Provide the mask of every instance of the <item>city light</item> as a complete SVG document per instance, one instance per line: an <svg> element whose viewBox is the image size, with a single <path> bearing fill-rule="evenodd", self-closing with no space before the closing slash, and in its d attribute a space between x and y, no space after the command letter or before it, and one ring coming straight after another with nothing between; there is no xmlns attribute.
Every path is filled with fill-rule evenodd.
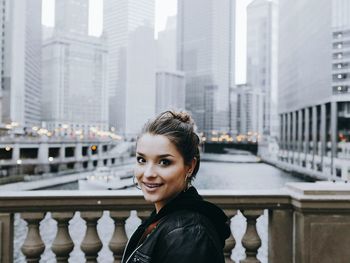
<svg viewBox="0 0 350 263"><path fill-rule="evenodd" d="M97 146L96 145L92 145L91 148L91 150L95 151L96 149L97 151Z"/></svg>
<svg viewBox="0 0 350 263"><path fill-rule="evenodd" d="M10 151L12 148L10 146L6 146L5 149L6 151Z"/></svg>
<svg viewBox="0 0 350 263"><path fill-rule="evenodd" d="M51 162L55 159L52 157L50 157L48 158L49 162Z"/></svg>
<svg viewBox="0 0 350 263"><path fill-rule="evenodd" d="M22 164L22 160L20 159L18 159L16 163L19 165Z"/></svg>

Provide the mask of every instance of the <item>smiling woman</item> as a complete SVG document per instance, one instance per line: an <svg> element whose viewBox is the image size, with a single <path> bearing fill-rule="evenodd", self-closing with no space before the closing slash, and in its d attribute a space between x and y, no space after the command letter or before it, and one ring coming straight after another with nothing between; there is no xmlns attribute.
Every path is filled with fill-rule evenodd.
<svg viewBox="0 0 350 263"><path fill-rule="evenodd" d="M225 239L229 237L230 231L227 218L221 209L213 204L203 200L191 183L198 171L200 162L199 145L199 138L194 131L194 122L188 113L168 111L163 113L145 125L137 141L136 156L135 176L146 200L154 204L155 208L150 217L141 224L131 237L123 256L122 262L144 262L163 263L180 262L184 263L191 262L213 263L224 262L223 250Z"/></svg>

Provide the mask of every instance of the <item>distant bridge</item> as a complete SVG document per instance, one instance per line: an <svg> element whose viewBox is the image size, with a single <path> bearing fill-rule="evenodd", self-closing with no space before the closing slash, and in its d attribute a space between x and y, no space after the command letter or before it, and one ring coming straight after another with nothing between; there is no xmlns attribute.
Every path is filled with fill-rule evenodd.
<svg viewBox="0 0 350 263"><path fill-rule="evenodd" d="M237 150L248 151L254 154L257 154L258 147L258 143L253 143L245 142L247 143L229 142L204 142L202 146L203 149L205 153L226 153L230 151L231 150Z"/></svg>
<svg viewBox="0 0 350 263"><path fill-rule="evenodd" d="M0 137L0 178L4 176L27 174L29 175L36 174L65 172L81 172L94 169L98 166L110 166L117 165L122 158L129 157L132 150L133 143L117 141L110 139L87 139L81 140L77 139L57 138L33 137L35 138L20 137L16 138Z"/></svg>

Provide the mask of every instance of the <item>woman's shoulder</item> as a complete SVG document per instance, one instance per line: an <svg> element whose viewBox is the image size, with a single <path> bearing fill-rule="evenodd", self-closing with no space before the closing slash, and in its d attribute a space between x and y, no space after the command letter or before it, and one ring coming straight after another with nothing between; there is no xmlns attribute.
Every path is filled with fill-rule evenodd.
<svg viewBox="0 0 350 263"><path fill-rule="evenodd" d="M180 210L171 214L159 226L159 232L158 241L156 246L158 251L154 256L159 259L168 258L168 255L173 255L174 258L182 258L186 263L191 261L188 259L193 259L192 262L198 262L199 258L201 262L225 262L220 260L223 256L219 238L217 233L214 227L208 218L204 215L194 211ZM161 259L159 262L163 262Z"/></svg>
<svg viewBox="0 0 350 263"><path fill-rule="evenodd" d="M160 222L159 227L160 232L162 232L162 235L176 235L176 233L181 234L185 232L190 235L192 234L197 237L201 235L205 235L212 239L216 241L218 237L217 233L213 224L208 217L198 212L184 209L185 210L179 210L168 215Z"/></svg>
<svg viewBox="0 0 350 263"><path fill-rule="evenodd" d="M155 229L147 238L141 247L138 252L150 258L156 262L179 262L179 258L181 258L182 262L224 262L222 250L219 239L214 227L207 217L199 212L184 209L182 210L173 211L161 219Z"/></svg>

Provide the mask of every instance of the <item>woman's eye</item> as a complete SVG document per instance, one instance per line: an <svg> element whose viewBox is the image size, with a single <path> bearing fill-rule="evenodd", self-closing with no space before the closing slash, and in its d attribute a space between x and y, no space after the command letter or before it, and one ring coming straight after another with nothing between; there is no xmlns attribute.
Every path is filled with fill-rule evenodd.
<svg viewBox="0 0 350 263"><path fill-rule="evenodd" d="M161 159L163 160L160 160L159 164L163 166L166 166L170 165L171 161L166 159Z"/></svg>
<svg viewBox="0 0 350 263"><path fill-rule="evenodd" d="M137 156L139 157L136 157L138 163L143 164L141 163L145 163L145 159L141 157Z"/></svg>

